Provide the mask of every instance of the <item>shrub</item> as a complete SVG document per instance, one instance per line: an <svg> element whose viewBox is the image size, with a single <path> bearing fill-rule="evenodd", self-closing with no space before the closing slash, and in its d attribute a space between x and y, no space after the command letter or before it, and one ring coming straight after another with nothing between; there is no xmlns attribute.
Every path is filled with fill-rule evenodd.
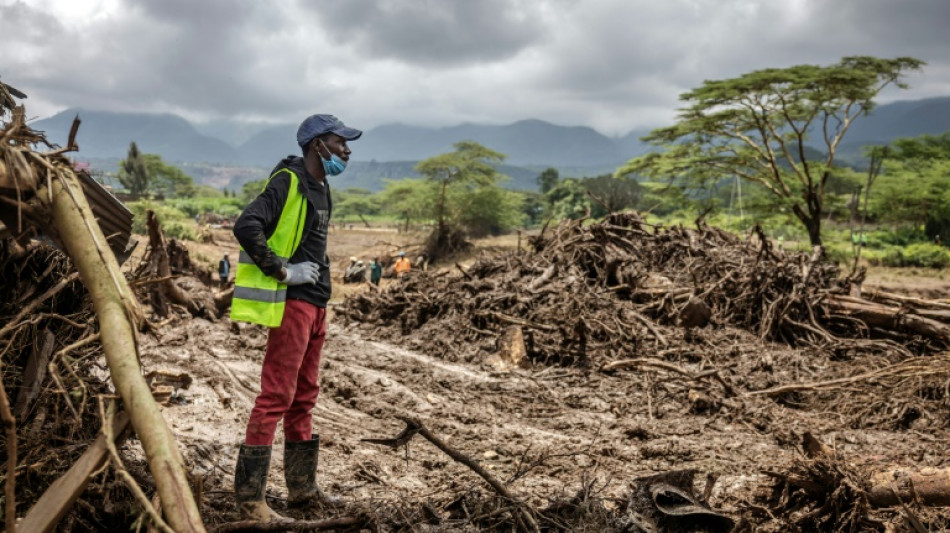
<svg viewBox="0 0 950 533"><path fill-rule="evenodd" d="M930 243L916 243L910 245L903 249L897 248L887 251L881 261L884 266L903 267L942 268L950 265L950 253L944 247Z"/></svg>
<svg viewBox="0 0 950 533"><path fill-rule="evenodd" d="M825 253L827 258L833 262L841 264L848 264L853 261L854 253L852 246L848 243L843 243L836 241L825 243Z"/></svg>
<svg viewBox="0 0 950 533"><path fill-rule="evenodd" d="M146 210L154 211L166 236L184 240L196 240L197 234L196 226L192 219L185 212L165 204L148 200L143 200L126 204L133 213L133 233L147 234L146 219Z"/></svg>
<svg viewBox="0 0 950 533"><path fill-rule="evenodd" d="M197 240L197 232L194 223L189 220L174 220L167 222L161 222L161 218L160 220L162 229L167 239L168 238L175 238L181 240L189 240L193 241Z"/></svg>
<svg viewBox="0 0 950 533"><path fill-rule="evenodd" d="M873 245L877 243L901 246L906 246L921 242L927 242L928 238L924 232L919 228L909 227L903 227L890 231L874 231L869 233L870 244Z"/></svg>
<svg viewBox="0 0 950 533"><path fill-rule="evenodd" d="M177 198L176 199L166 200L166 204L175 208L185 213L188 217L193 218L197 215L203 215L211 213L221 217L231 218L239 216L244 206L243 200L236 198L219 196L213 197Z"/></svg>

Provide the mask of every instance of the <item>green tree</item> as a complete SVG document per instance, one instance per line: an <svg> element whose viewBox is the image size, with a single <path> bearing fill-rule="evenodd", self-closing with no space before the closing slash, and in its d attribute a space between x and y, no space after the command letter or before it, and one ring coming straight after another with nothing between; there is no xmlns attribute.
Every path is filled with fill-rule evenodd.
<svg viewBox="0 0 950 533"><path fill-rule="evenodd" d="M591 211L591 204L586 190L580 180L573 178L567 178L562 180L546 194L549 206L549 216L557 220L564 219L579 219L589 215Z"/></svg>
<svg viewBox="0 0 950 533"><path fill-rule="evenodd" d="M472 141L463 141L454 144L455 151L435 156L418 163L415 168L428 182L436 186L438 190L434 216L437 226L428 246L428 251L431 258L435 258L445 252L457 249L462 245L462 235L467 202L461 200L464 196L461 192L472 192L479 188L494 187L504 177L496 171L495 166L503 161L505 156ZM450 186L453 193L454 206L450 204Z"/></svg>
<svg viewBox="0 0 950 533"><path fill-rule="evenodd" d="M381 194L382 211L397 216L404 220L404 231L408 232L410 225L413 221L431 220L431 213L430 206L437 203L436 191L432 184L423 179L415 179L408 178L400 180L384 180L384 189Z"/></svg>
<svg viewBox="0 0 950 533"><path fill-rule="evenodd" d="M119 169L117 177L120 184L127 189L133 197L138 198L146 195L149 190L151 177L143 156L140 152L134 140L130 145L126 159L119 162Z"/></svg>
<svg viewBox="0 0 950 533"><path fill-rule="evenodd" d="M448 185L470 186L489 185L495 184L500 178L494 166L504 160L505 156L472 141L461 141L453 145L456 151L435 156L418 163L414 169L426 179L438 185L440 191L436 211L436 220L441 234L446 226L447 205L446 205Z"/></svg>
<svg viewBox="0 0 950 533"><path fill-rule="evenodd" d="M343 218L351 216L356 216L363 222L366 227L371 227L365 216L378 214L380 210L379 200L373 196L372 192L366 189L358 188L348 188L337 193L334 197L334 213Z"/></svg>
<svg viewBox="0 0 950 533"><path fill-rule="evenodd" d="M244 205L246 205L253 201L263 190L267 182L267 179L262 179L260 180L256 180L244 183L241 189L241 199Z"/></svg>
<svg viewBox="0 0 950 533"><path fill-rule="evenodd" d="M543 171L536 179L541 194L546 194L559 183L560 179L558 170L552 167L549 167Z"/></svg>
<svg viewBox="0 0 950 533"><path fill-rule="evenodd" d="M627 175L615 177L609 174L590 178L585 178L582 182L583 187L594 201L592 208L592 215L596 217L602 217L611 212L617 212L627 209L638 207L643 198L644 190L634 177Z"/></svg>
<svg viewBox="0 0 950 533"><path fill-rule="evenodd" d="M186 197L193 197L197 192L197 188L192 178L177 167L168 164L163 161L160 155L154 154L141 154L150 177L149 192L161 195L167 198Z"/></svg>
<svg viewBox="0 0 950 533"><path fill-rule="evenodd" d="M498 235L522 224L524 218L522 208L524 200L522 194L493 185L488 185L469 189L455 188L451 189L449 203L452 207L454 214L452 224L464 230L465 234L470 237L482 237L488 235Z"/></svg>
<svg viewBox="0 0 950 533"><path fill-rule="evenodd" d="M710 81L680 97L687 104L673 126L654 130L644 139L666 149L633 159L619 169L616 174L640 173L649 176L672 176L698 180L707 180L735 176L761 185L792 211L803 224L813 245L821 245L821 226L825 188L838 146L855 119L873 109L875 96L886 86L908 87L902 80L907 71L920 69L925 62L912 58L883 59L863 56L843 58L839 63L828 66L799 65L787 68L755 71L733 79ZM825 156L823 161L808 161L805 147L810 135L817 138Z"/></svg>
<svg viewBox="0 0 950 533"><path fill-rule="evenodd" d="M925 135L914 138L897 139L892 144L879 179L879 184L872 198L870 211L882 221L891 222L896 226L909 225L916 231L923 229L923 234L930 239L938 237L945 242L950 238L950 131L940 136Z"/></svg>
<svg viewBox="0 0 950 533"><path fill-rule="evenodd" d="M520 191L522 198L522 206L521 210L528 226L533 227L539 224L543 217L547 203L544 195L536 191Z"/></svg>

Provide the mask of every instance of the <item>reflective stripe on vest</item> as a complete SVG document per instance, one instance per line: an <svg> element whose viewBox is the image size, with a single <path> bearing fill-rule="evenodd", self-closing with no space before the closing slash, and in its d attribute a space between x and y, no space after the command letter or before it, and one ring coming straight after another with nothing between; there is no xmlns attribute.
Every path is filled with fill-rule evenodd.
<svg viewBox="0 0 950 533"><path fill-rule="evenodd" d="M286 297L286 285L263 273L246 252L241 248L235 278L235 285L230 314L232 320L250 322L273 328L280 326L284 312ZM299 181L294 171L284 168L273 174L268 182L281 172L287 172L290 177L288 196L273 234L267 240L268 247L286 264L293 255L302 240L306 214L306 200L298 189Z"/></svg>

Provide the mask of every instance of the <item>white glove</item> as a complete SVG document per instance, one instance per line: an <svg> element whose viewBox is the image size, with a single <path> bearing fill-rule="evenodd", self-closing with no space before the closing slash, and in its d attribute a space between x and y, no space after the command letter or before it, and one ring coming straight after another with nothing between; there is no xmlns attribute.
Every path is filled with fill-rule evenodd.
<svg viewBox="0 0 950 533"><path fill-rule="evenodd" d="M302 262L304 263L291 264L285 265L286 277L281 282L289 286L308 284L316 284L320 278L320 272L319 265L314 262Z"/></svg>

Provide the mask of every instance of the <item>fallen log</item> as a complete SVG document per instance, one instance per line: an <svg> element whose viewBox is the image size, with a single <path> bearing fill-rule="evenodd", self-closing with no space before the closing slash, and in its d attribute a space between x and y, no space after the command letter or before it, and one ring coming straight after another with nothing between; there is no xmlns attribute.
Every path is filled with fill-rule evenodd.
<svg viewBox="0 0 950 533"><path fill-rule="evenodd" d="M94 442L70 468L67 472L52 483L17 525L23 531L39 533L47 533L53 531L84 490L91 476L102 467L105 462L108 451L105 435L100 434ZM113 423L116 442L125 438L129 420L127 414L119 413Z"/></svg>
<svg viewBox="0 0 950 533"><path fill-rule="evenodd" d="M345 516L319 520L281 520L269 522L243 521L224 523L212 529L210 533L262 532L311 531L324 530L349 529L364 525L368 520L358 516Z"/></svg>
<svg viewBox="0 0 950 533"><path fill-rule="evenodd" d="M187 479L183 458L142 374L138 359L138 348L133 324L142 320L141 311L99 227L94 220L76 177L71 170L46 163L55 178L51 180L51 190L41 189L38 195L51 197L52 224L75 265L91 296L100 327L102 344L113 381L131 418L136 434L141 441L170 526L177 532L201 532L205 531Z"/></svg>
<svg viewBox="0 0 950 533"><path fill-rule="evenodd" d="M912 502L929 506L950 506L950 468L937 468L927 467L918 470L902 468L896 468L878 472L874 472L869 475L870 487L867 491L868 503L875 507L889 507L907 504ZM809 432L804 432L802 446L806 456L812 459L835 462L843 460L832 449Z"/></svg>
<svg viewBox="0 0 950 533"><path fill-rule="evenodd" d="M950 506L950 468L924 468L919 470L895 469L877 473L871 475L871 486L868 497L869 503L877 507L888 507L913 502L930 506Z"/></svg>
<svg viewBox="0 0 950 533"><path fill-rule="evenodd" d="M946 300L929 300L891 293L879 290L867 290L863 292L863 296L868 300L884 303L894 303L908 306L917 309L922 308L937 309L950 311L950 303Z"/></svg>
<svg viewBox="0 0 950 533"><path fill-rule="evenodd" d="M924 317L901 308L881 304L844 295L830 294L822 301L829 314L845 315L859 320L871 327L876 327L896 332L909 331L938 341L945 345L950 345L950 326L936 320Z"/></svg>
<svg viewBox="0 0 950 533"><path fill-rule="evenodd" d="M539 277L531 281L526 288L528 292L535 292L542 286L552 279L557 273L557 263L552 263Z"/></svg>

